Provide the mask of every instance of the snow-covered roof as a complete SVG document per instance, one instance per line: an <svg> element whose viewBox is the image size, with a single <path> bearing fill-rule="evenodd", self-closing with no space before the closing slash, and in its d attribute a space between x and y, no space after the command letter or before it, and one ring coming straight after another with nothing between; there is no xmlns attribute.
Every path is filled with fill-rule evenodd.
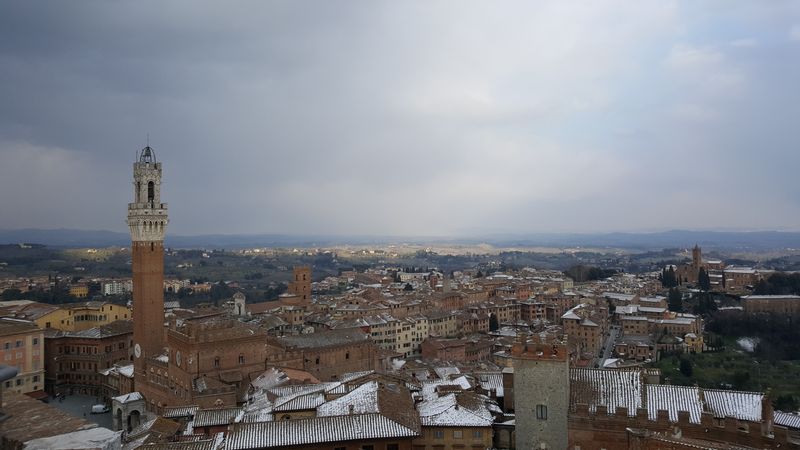
<svg viewBox="0 0 800 450"><path fill-rule="evenodd" d="M283 412L314 409L316 408L325 402L324 390L320 390L315 392L301 392L284 397L278 398L274 402L273 412Z"/></svg>
<svg viewBox="0 0 800 450"><path fill-rule="evenodd" d="M619 293L609 292L603 292L602 296L608 298L624 301L632 301L635 296L636 295L630 294Z"/></svg>
<svg viewBox="0 0 800 450"><path fill-rule="evenodd" d="M596 411L596 406L606 406L608 414L614 414L617 407L627 408L629 416L635 416L637 408L642 407L642 382L638 371L624 371L595 369L573 368L570 372L571 383L570 388L571 404L583 403L588 405L591 412Z"/></svg>
<svg viewBox="0 0 800 450"><path fill-rule="evenodd" d="M576 320L580 320L581 318L571 310L570 310L561 316L562 319L569 319Z"/></svg>
<svg viewBox="0 0 800 450"><path fill-rule="evenodd" d="M123 404L130 402L139 400L143 400L142 394L138 392L133 392L126 394L111 398L112 400L117 401Z"/></svg>
<svg viewBox="0 0 800 450"><path fill-rule="evenodd" d="M238 422L247 423L251 423L266 422L274 420L274 417L270 409L262 408L263 409L246 410L239 419Z"/></svg>
<svg viewBox="0 0 800 450"><path fill-rule="evenodd" d="M703 390L704 397L708 410L713 413L716 418L733 417L742 420L753 421L757 422L762 420L762 401L765 394L752 392L713 390Z"/></svg>
<svg viewBox="0 0 800 450"><path fill-rule="evenodd" d="M228 433L225 444L227 450L242 450L255 448L278 447L359 440L376 439L386 439L419 436L419 431L397 423L379 413L332 416L270 422L239 424Z"/></svg>
<svg viewBox="0 0 800 450"><path fill-rule="evenodd" d="M667 309L662 307L657 307L639 306L638 309L640 312L647 313L656 313L654 314L664 313Z"/></svg>
<svg viewBox="0 0 800 450"><path fill-rule="evenodd" d="M475 374L476 379L481 388L487 391L495 391L495 395L498 397L504 397L504 386L501 372L483 372Z"/></svg>
<svg viewBox="0 0 800 450"><path fill-rule="evenodd" d="M595 412L597 406L606 406L608 414L614 414L618 407L627 408L630 416L635 415L637 409L646 405L649 420L656 420L658 410L667 410L670 421L677 422L679 411L688 411L691 423L700 423L702 411L710 412L717 418L732 417L741 420L758 422L762 420L762 402L765 394L752 392L701 389L697 387L662 385L646 385L641 382L640 371L630 371L572 368L570 372L570 405L587 404L591 412Z"/></svg>
<svg viewBox="0 0 800 450"><path fill-rule="evenodd" d="M194 416L196 412L200 407L196 405L191 405L189 406L182 406L168 407L164 409L162 416L165 418L172 418L187 417Z"/></svg>
<svg viewBox="0 0 800 450"><path fill-rule="evenodd" d="M446 426L489 427L494 423L494 418L485 403L490 401L487 397L469 393L457 394L448 394L444 396L425 400L417 405L422 426Z"/></svg>
<svg viewBox="0 0 800 450"><path fill-rule="evenodd" d="M340 382L325 382L323 383L311 384L289 385L282 386L266 389L271 393L278 397L286 397L301 393L319 392L323 391L327 392L335 388L341 384Z"/></svg>
<svg viewBox="0 0 800 450"><path fill-rule="evenodd" d="M121 431L116 432L102 427L88 429L42 438L35 439L25 442L25 450L31 450L73 449L118 449L121 445Z"/></svg>
<svg viewBox="0 0 800 450"><path fill-rule="evenodd" d="M433 368L438 377L442 379L446 379L450 375L456 375L461 373L457 367L451 366L446 367L439 367Z"/></svg>
<svg viewBox="0 0 800 450"><path fill-rule="evenodd" d="M198 409L195 413L193 423L194 421L194 428L203 427L225 425L233 423L238 416L242 413L242 408L234 408Z"/></svg>
<svg viewBox="0 0 800 450"><path fill-rule="evenodd" d="M664 410L668 411L670 422L678 422L678 411L684 411L689 412L690 422L699 424L703 407L700 400L699 389L696 387L665 385L646 385L648 416L650 420L656 420L658 410Z"/></svg>
<svg viewBox="0 0 800 450"><path fill-rule="evenodd" d="M121 366L117 368L117 370L119 374L128 378L133 378L134 370L134 365L132 364L128 364L130 365Z"/></svg>
<svg viewBox="0 0 800 450"><path fill-rule="evenodd" d="M317 413L318 417L329 416L344 415L356 413L356 414L375 413L380 412L378 402L378 382L372 381L360 386L349 393L339 398L317 406Z"/></svg>
<svg viewBox="0 0 800 450"><path fill-rule="evenodd" d="M436 391L439 386L458 385L465 390L471 389L472 385L465 376L461 376L452 380L439 380L422 382L422 394L425 399L438 397L438 395Z"/></svg>
<svg viewBox="0 0 800 450"><path fill-rule="evenodd" d="M343 383L347 383L362 377L375 373L375 370L370 370L366 371L354 372L345 373L339 376L339 381Z"/></svg>
<svg viewBox="0 0 800 450"><path fill-rule="evenodd" d="M781 412L776 410L774 413L774 423L777 425L786 426L784 427L795 429L800 429L800 415Z"/></svg>

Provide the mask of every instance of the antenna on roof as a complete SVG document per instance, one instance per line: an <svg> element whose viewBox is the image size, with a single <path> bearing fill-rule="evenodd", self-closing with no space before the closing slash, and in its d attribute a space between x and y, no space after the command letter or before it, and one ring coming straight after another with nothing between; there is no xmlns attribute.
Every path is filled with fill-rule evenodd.
<svg viewBox="0 0 800 450"><path fill-rule="evenodd" d="M149 147L149 133L147 133L146 144L147 142L146 146Z"/></svg>

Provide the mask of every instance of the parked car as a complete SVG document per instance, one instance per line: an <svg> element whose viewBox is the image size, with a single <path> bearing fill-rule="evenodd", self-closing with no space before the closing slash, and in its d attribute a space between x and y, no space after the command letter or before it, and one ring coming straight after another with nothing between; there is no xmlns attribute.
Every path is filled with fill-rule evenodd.
<svg viewBox="0 0 800 450"><path fill-rule="evenodd" d="M96 404L98 405L93 405L91 409L91 414L99 414L106 413L110 411L109 407L103 404Z"/></svg>

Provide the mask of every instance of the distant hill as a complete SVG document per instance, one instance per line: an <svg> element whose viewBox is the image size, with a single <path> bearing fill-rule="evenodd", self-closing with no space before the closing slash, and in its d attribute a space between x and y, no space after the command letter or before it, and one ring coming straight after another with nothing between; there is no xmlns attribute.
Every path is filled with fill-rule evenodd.
<svg viewBox="0 0 800 450"><path fill-rule="evenodd" d="M395 243L433 244L437 243L460 244L486 243L499 247L607 247L648 250L675 247L689 247L696 243L707 250L748 250L752 251L794 248L800 248L800 232L758 231L752 232L702 231L673 230L664 232L648 233L550 233L493 235L445 238L437 237L367 236L288 235L274 234L228 235L222 234L189 236L167 235L166 246L181 248L220 248L329 246L346 244L361 245ZM130 246L130 234L103 230L43 229L20 229L16 230L0 230L0 244L33 243L59 247L93 247Z"/></svg>

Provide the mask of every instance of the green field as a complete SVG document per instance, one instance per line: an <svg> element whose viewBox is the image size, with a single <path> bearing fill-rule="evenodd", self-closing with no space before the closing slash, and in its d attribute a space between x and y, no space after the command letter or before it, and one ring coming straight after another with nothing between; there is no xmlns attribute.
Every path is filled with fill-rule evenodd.
<svg viewBox="0 0 800 450"><path fill-rule="evenodd" d="M736 338L726 337L720 340L725 343L722 351L697 354L688 354L679 356L671 355L666 356L650 366L662 369L662 382L678 385L696 385L706 388L743 390L748 391L768 392L775 405L784 409L796 408L797 402L800 398L800 361L771 361L757 358L752 354L745 351L736 343ZM692 364L692 373L689 378L680 371L680 358L686 358Z"/></svg>

